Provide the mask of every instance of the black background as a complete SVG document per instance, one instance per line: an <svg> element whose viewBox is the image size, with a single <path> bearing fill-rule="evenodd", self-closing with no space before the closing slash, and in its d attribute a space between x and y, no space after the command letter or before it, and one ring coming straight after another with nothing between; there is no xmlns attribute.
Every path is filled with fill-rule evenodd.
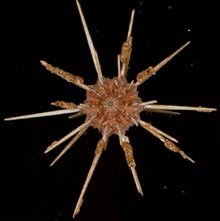
<svg viewBox="0 0 220 221"><path fill-rule="evenodd" d="M47 72L38 61L43 59L72 73L82 76L87 84L95 84L97 77L74 0L40 0L22 1L7 1L7 5L1 8L3 16L2 34L1 101L1 181L1 207L0 220L20 220L65 221L71 220L72 213L91 162L96 144L101 137L97 130L90 129L60 161L52 169L48 166L61 149L63 145L47 155L43 154L44 149L54 140L60 138L83 122L82 117L70 121L65 115L61 116L4 123L2 118L32 113L54 110L49 102L59 100L72 101L78 104L85 99L84 91ZM81 210L76 220L118 221L129 220L218 220L219 212L219 186L217 180L219 176L219 150L220 116L218 111L213 113L184 112L179 116L172 116L153 114L146 114L141 117L180 140L180 147L197 162L195 166L178 155L170 152L164 148L162 143L141 128L131 128L128 132L134 151L139 176L144 192L143 198L137 192L116 136L111 137L107 150L103 153L85 196ZM159 103L168 104L215 107L219 109L220 94L219 89L219 26L218 15L220 11L215 0L156 0L140 1L132 0L92 1L80 0L96 48L98 52L104 75L110 77L116 76L117 70L116 57L126 37L131 10L135 7L136 11L133 33L134 41L128 79L135 79L137 73L151 65L155 65L187 41L191 39L191 44L174 59L140 87L139 94L144 101L157 99Z"/></svg>

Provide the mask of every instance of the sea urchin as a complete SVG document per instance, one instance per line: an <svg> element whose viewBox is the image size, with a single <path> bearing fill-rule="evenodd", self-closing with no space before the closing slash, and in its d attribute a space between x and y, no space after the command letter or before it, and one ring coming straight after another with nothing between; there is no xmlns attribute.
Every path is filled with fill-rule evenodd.
<svg viewBox="0 0 220 221"><path fill-rule="evenodd" d="M140 114L143 111L152 111L173 113L177 110L189 110L203 112L211 112L217 109L212 108L169 105L161 105L155 100L145 102L139 97L137 87L153 75L162 67L187 46L190 42L186 43L177 50L154 67L149 67L138 74L135 81L128 82L126 78L132 47L132 38L131 34L134 18L134 9L132 12L126 41L122 45L121 52L118 56L118 75L112 79L107 78L103 76L98 56L93 44L79 1L75 0L77 5L82 23L95 67L98 77L97 82L93 85L85 85L83 78L72 74L53 66L45 61L40 62L48 71L61 77L73 84L86 90L86 100L81 104L77 105L71 102L57 101L51 104L63 108L62 110L51 111L15 117L7 118L4 120L14 120L38 117L49 116L64 114L75 113L74 116L85 114L86 118L84 123L69 133L59 140L52 143L45 151L45 154L72 137L73 138L51 164L51 166L71 147L90 126L96 128L101 132L102 136L98 143L95 151L95 155L87 176L77 203L73 214L73 218L78 213L82 204L84 195L102 152L106 147L109 137L113 134L118 135L120 144L124 152L128 166L130 169L136 186L139 193L143 196L143 192L137 174L135 167L135 161L133 155L132 147L126 134L129 128L134 125L141 126L161 141L167 149L178 153L184 158L194 163L194 161L175 144L179 142L173 137L158 129L148 122L141 121Z"/></svg>

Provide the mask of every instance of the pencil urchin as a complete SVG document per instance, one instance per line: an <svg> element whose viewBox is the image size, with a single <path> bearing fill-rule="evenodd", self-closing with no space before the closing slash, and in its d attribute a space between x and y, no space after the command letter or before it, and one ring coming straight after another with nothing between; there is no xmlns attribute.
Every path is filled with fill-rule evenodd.
<svg viewBox="0 0 220 221"><path fill-rule="evenodd" d="M47 153L70 138L72 139L55 159L51 164L51 166L79 139L90 126L98 129L103 136L98 142L93 160L87 176L83 186L73 214L73 218L80 210L86 190L103 150L106 148L108 140L113 134L118 136L120 145L123 149L128 166L131 171L138 192L143 196L143 193L135 167L136 167L135 161L133 155L132 147L126 134L129 128L134 125L139 125L156 137L161 141L167 149L178 153L184 158L194 163L194 161L175 144L179 142L173 137L153 126L151 123L141 120L140 115L142 111L150 111L174 113L173 111L182 110L204 112L211 112L216 110L215 108L197 107L186 106L166 105L157 104L157 100L143 101L138 95L138 87L145 81L153 75L168 62L188 45L190 42L186 43L154 67L150 67L137 74L136 81L128 82L126 78L132 47L132 37L131 35L135 11L132 11L126 41L122 44L121 53L117 56L118 68L118 73L116 77L110 79L103 76L97 53L95 49L79 2L76 0L77 5L84 30L98 78L97 82L93 85L86 85L82 77L77 76L53 66L45 61L40 61L45 68L52 73L57 75L83 89L86 91L86 98L84 102L78 105L71 102L57 101L51 104L63 108L60 110L52 111L21 116L8 118L4 120L14 120L57 115L75 113L75 116L84 114L86 117L84 123L69 133L59 140L52 143L44 152Z"/></svg>

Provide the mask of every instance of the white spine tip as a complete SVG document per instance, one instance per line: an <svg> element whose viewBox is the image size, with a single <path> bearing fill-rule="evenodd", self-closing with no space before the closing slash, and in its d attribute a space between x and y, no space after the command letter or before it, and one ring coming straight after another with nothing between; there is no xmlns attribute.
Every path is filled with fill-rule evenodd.
<svg viewBox="0 0 220 221"><path fill-rule="evenodd" d="M48 65L47 64L47 62L43 60L40 60L40 63L44 66Z"/></svg>

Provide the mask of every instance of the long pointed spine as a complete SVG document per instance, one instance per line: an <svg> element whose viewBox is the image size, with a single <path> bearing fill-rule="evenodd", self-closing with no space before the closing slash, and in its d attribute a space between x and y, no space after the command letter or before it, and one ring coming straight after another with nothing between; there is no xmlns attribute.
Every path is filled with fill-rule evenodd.
<svg viewBox="0 0 220 221"><path fill-rule="evenodd" d="M74 218L80 211L81 206L83 202L83 198L84 196L90 181L93 174L97 165L101 155L105 147L106 143L106 141L102 139L98 142L95 152L95 156L94 157L88 173L85 181L83 186L79 197L75 208L74 210L73 217Z"/></svg>
<svg viewBox="0 0 220 221"><path fill-rule="evenodd" d="M102 73L101 66L99 60L98 55L96 51L90 34L85 18L80 4L78 0L76 0L77 7L79 12L82 23L86 37L89 47L92 57L95 68L97 72L99 81L102 83Z"/></svg>

